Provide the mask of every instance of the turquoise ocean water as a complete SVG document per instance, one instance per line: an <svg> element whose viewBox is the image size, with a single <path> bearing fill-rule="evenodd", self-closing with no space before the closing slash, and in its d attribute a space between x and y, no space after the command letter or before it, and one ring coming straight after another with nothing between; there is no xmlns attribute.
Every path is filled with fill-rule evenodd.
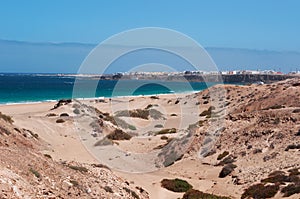
<svg viewBox="0 0 300 199"><path fill-rule="evenodd" d="M104 97L111 98L109 97L129 96L150 95L174 93L193 92L200 91L218 83L210 83L208 84L200 82L175 82L136 80L122 80L118 82L117 80L98 80L90 78L79 78L53 75L25 74L0 74L0 104L19 103L27 103L48 101L71 98L93 98ZM75 92L72 91L76 88Z"/></svg>

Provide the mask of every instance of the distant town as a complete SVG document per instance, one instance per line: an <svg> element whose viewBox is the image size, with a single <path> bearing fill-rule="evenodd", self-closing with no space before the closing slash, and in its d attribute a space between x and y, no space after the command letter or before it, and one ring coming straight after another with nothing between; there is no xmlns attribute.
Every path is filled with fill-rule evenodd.
<svg viewBox="0 0 300 199"><path fill-rule="evenodd" d="M267 83L272 82L279 81L294 77L300 75L300 71L296 71L285 74L279 71L267 70L263 71L243 70L236 70L232 71L209 71L211 72L203 71L193 71L171 72L122 72L111 74L106 74L102 75L96 74L59 74L59 76L67 76L82 77L99 79L104 80L120 80L118 79L127 80L153 80L174 81L209 82L221 82L230 83L237 82L246 83L263 82Z"/></svg>

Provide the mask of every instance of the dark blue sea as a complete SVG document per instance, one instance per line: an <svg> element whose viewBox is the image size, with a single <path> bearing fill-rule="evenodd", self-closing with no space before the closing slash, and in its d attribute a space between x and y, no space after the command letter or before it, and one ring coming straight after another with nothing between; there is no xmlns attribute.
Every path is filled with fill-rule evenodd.
<svg viewBox="0 0 300 199"><path fill-rule="evenodd" d="M175 93L194 92L203 90L210 86L211 86L217 83L210 83L208 84L200 82L174 82L139 80L120 80L119 82L116 80L99 80L91 78L51 75L53 74L0 74L0 104L17 103L26 103L48 101L72 98L93 98L104 97L108 98L112 97L127 96L150 95Z"/></svg>

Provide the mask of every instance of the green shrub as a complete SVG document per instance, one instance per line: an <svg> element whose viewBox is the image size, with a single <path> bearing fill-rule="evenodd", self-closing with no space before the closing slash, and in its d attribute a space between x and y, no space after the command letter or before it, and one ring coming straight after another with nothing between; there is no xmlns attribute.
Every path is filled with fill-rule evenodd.
<svg viewBox="0 0 300 199"><path fill-rule="evenodd" d="M218 155L217 160L221 160L228 155L229 155L229 152L228 151L224 151L223 153Z"/></svg>
<svg viewBox="0 0 300 199"><path fill-rule="evenodd" d="M128 125L128 128L131 130L136 130L136 127L132 125Z"/></svg>
<svg viewBox="0 0 300 199"><path fill-rule="evenodd" d="M176 178L177 179L164 179L161 181L161 185L162 187L174 192L185 192L192 188L192 184L191 186L187 181Z"/></svg>
<svg viewBox="0 0 300 199"><path fill-rule="evenodd" d="M274 197L279 190L279 185L265 185L260 183L251 186L245 190L241 197L242 199L249 198L258 198L256 199L270 198Z"/></svg>
<svg viewBox="0 0 300 199"><path fill-rule="evenodd" d="M191 189L189 190L184 194L182 199L230 199L229 197L219 196L213 194L205 193L202 192L198 190Z"/></svg>

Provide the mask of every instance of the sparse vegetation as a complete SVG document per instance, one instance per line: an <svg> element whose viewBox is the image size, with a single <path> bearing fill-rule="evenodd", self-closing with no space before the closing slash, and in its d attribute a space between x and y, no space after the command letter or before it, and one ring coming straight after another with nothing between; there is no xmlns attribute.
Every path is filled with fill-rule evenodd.
<svg viewBox="0 0 300 199"><path fill-rule="evenodd" d="M54 117L58 115L54 113L49 113L45 115L47 116L45 117Z"/></svg>
<svg viewBox="0 0 300 199"><path fill-rule="evenodd" d="M242 199L251 198L270 198L274 197L279 190L279 185L265 185L261 183L259 183L251 186L245 190L241 197Z"/></svg>
<svg viewBox="0 0 300 199"><path fill-rule="evenodd" d="M133 197L137 199L141 199L140 198L136 193L137 192L135 192L130 189L126 187L123 187L123 189Z"/></svg>
<svg viewBox="0 0 300 199"><path fill-rule="evenodd" d="M64 123L65 121L66 120L59 118L61 119L57 119L56 122L57 123Z"/></svg>
<svg viewBox="0 0 300 199"><path fill-rule="evenodd" d="M292 145L288 145L285 150L286 151L288 151L294 149L300 149L300 144L290 144Z"/></svg>
<svg viewBox="0 0 300 199"><path fill-rule="evenodd" d="M7 135L10 135L12 133L10 131L5 128L1 126L0 127L0 134L4 134L3 133Z"/></svg>
<svg viewBox="0 0 300 199"><path fill-rule="evenodd" d="M155 128L163 128L163 125L162 124L158 124L153 127Z"/></svg>
<svg viewBox="0 0 300 199"><path fill-rule="evenodd" d="M155 135L171 134L172 134L177 132L178 131L174 128L170 128L172 129L163 129L155 133Z"/></svg>
<svg viewBox="0 0 300 199"><path fill-rule="evenodd" d="M115 113L115 116L120 117L134 117L148 120L149 114L149 110L136 109L134 110L127 110L119 111Z"/></svg>
<svg viewBox="0 0 300 199"><path fill-rule="evenodd" d="M271 106L270 106L266 108L262 109L264 110L277 109L285 108L285 106L281 105L276 105L278 104Z"/></svg>
<svg viewBox="0 0 300 199"><path fill-rule="evenodd" d="M29 171L33 174L34 174L35 177L40 178L41 178L41 174L36 170L32 168L30 168Z"/></svg>
<svg viewBox="0 0 300 199"><path fill-rule="evenodd" d="M223 166L227 164L233 163L235 161L233 157L231 155L226 157L218 163L217 166Z"/></svg>
<svg viewBox="0 0 300 199"><path fill-rule="evenodd" d="M113 145L113 141L109 139L106 137L101 140L97 141L94 145L95 146L102 146Z"/></svg>
<svg viewBox="0 0 300 199"><path fill-rule="evenodd" d="M159 97L157 96L150 96L151 99L159 99Z"/></svg>
<svg viewBox="0 0 300 199"><path fill-rule="evenodd" d="M11 116L6 115L0 112L0 118L7 122L11 123L12 124L14 122Z"/></svg>
<svg viewBox="0 0 300 199"><path fill-rule="evenodd" d="M218 155L217 160L221 160L228 155L229 155L229 152L228 151L224 151L223 153Z"/></svg>
<svg viewBox="0 0 300 199"><path fill-rule="evenodd" d="M73 111L73 113L77 115L80 114L80 110L77 108L76 107Z"/></svg>
<svg viewBox="0 0 300 199"><path fill-rule="evenodd" d="M162 137L161 135L161 140L168 140L168 137L163 135Z"/></svg>
<svg viewBox="0 0 300 199"><path fill-rule="evenodd" d="M69 114L67 113L64 113L60 114L60 117L69 117Z"/></svg>
<svg viewBox="0 0 300 199"><path fill-rule="evenodd" d="M52 159L51 155L47 154L44 154L44 156L50 159Z"/></svg>
<svg viewBox="0 0 300 199"><path fill-rule="evenodd" d="M88 169L82 166L80 166L68 165L68 167L74 170L82 172L88 172Z"/></svg>
<svg viewBox="0 0 300 199"><path fill-rule="evenodd" d="M136 109L134 110L125 110L116 112L115 115L117 117L132 117L139 118L147 120L149 119L149 115L152 118L157 120L158 119L162 118L163 114L159 111L155 109Z"/></svg>
<svg viewBox="0 0 300 199"><path fill-rule="evenodd" d="M205 193L198 190L191 189L189 190L184 194L182 199L231 199L228 197L222 196L218 196L213 194Z"/></svg>
<svg viewBox="0 0 300 199"><path fill-rule="evenodd" d="M234 171L234 170L237 166L231 163L228 164L224 166L219 174L219 178L223 178L227 176Z"/></svg>
<svg viewBox="0 0 300 199"><path fill-rule="evenodd" d="M136 127L132 125L128 125L128 128L131 130L136 130Z"/></svg>
<svg viewBox="0 0 300 199"><path fill-rule="evenodd" d="M108 139L113 140L129 140L133 137L132 136L126 133L120 129L117 129L115 130L111 133L108 135L107 136Z"/></svg>
<svg viewBox="0 0 300 199"><path fill-rule="evenodd" d="M72 185L78 187L76 186L80 186L79 185L78 181L74 180L70 180L70 182Z"/></svg>
<svg viewBox="0 0 300 199"><path fill-rule="evenodd" d="M106 192L113 193L114 193L111 187L107 186L103 187L103 188Z"/></svg>
<svg viewBox="0 0 300 199"><path fill-rule="evenodd" d="M299 194L300 192L300 182L296 183L290 184L289 185L283 188L282 188L281 192L282 192L284 197L288 197L295 194Z"/></svg>
<svg viewBox="0 0 300 199"><path fill-rule="evenodd" d="M164 179L161 181L161 185L162 187L174 192L185 192L192 188L192 184L191 186L187 181L176 178L177 179Z"/></svg>

